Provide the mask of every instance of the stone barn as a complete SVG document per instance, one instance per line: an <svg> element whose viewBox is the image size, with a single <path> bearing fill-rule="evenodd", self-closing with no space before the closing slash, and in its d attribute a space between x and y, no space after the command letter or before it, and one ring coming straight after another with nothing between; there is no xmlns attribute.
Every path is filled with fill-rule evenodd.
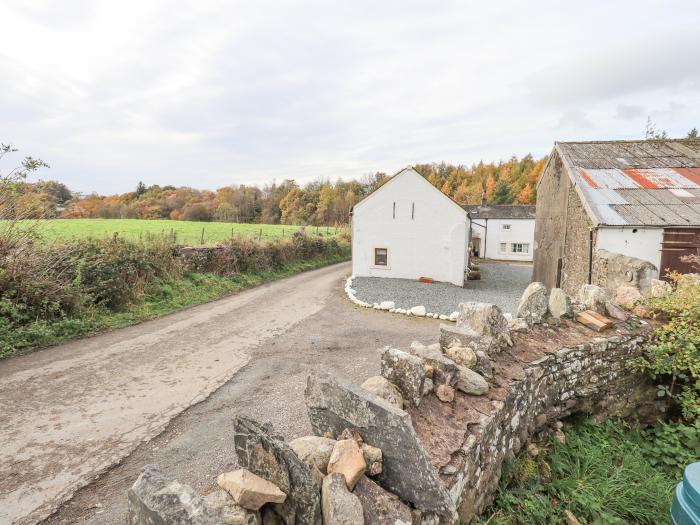
<svg viewBox="0 0 700 525"><path fill-rule="evenodd" d="M632 284L643 290L652 277L666 278L666 270L687 272L692 270L682 259L683 255L700 254L700 140L679 140L602 141L588 142L556 142L537 187L537 194L533 280L542 282L549 287L560 287L574 297L582 284L591 283L611 290L620 284Z"/></svg>
<svg viewBox="0 0 700 525"><path fill-rule="evenodd" d="M412 168L406 168L393 176L383 185L353 207L352 214L352 270L354 276L418 279L422 277L463 286L468 259L468 224L466 211L455 202L436 188Z"/></svg>

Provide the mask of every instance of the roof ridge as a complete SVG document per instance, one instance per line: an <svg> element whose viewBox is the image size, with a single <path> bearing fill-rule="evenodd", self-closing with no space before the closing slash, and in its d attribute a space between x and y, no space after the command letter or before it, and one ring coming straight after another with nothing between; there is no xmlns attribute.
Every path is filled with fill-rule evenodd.
<svg viewBox="0 0 700 525"><path fill-rule="evenodd" d="M700 138L670 138L666 139L629 139L607 140L572 141L554 141L555 145L558 144L598 144L621 143L649 143L672 142L696 142L700 143Z"/></svg>

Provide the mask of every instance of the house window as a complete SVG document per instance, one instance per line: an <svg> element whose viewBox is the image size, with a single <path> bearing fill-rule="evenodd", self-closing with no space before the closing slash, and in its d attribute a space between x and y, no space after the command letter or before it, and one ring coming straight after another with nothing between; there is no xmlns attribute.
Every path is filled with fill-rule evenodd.
<svg viewBox="0 0 700 525"><path fill-rule="evenodd" d="M515 243L511 244L511 252L513 253L517 253L528 254L529 252L529 243Z"/></svg>
<svg viewBox="0 0 700 525"><path fill-rule="evenodd" d="M507 243L500 243L500 251L501 253L505 253L507 250Z"/></svg>
<svg viewBox="0 0 700 525"><path fill-rule="evenodd" d="M374 248L374 266L388 266L388 248Z"/></svg>
<svg viewBox="0 0 700 525"><path fill-rule="evenodd" d="M507 231L511 229L511 224L502 224L501 228L503 229L501 230Z"/></svg>

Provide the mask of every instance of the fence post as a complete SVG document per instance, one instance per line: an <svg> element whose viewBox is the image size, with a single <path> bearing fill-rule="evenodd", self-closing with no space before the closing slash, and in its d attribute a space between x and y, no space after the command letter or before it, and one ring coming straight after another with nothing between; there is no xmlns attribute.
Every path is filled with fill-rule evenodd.
<svg viewBox="0 0 700 525"><path fill-rule="evenodd" d="M259 239L258 237L259 242L261 240L263 231L261 227L259 233Z"/></svg>
<svg viewBox="0 0 700 525"><path fill-rule="evenodd" d="M205 229L203 226L201 233L201 235L200 244L204 244L204 241Z"/></svg>

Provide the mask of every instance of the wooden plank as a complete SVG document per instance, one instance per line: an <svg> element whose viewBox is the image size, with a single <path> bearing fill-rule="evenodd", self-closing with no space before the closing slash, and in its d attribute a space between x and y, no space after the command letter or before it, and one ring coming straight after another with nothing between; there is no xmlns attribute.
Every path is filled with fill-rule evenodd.
<svg viewBox="0 0 700 525"><path fill-rule="evenodd" d="M594 311L586 310L575 315L576 321L595 331L600 332L609 328L612 327L612 321L604 316Z"/></svg>

